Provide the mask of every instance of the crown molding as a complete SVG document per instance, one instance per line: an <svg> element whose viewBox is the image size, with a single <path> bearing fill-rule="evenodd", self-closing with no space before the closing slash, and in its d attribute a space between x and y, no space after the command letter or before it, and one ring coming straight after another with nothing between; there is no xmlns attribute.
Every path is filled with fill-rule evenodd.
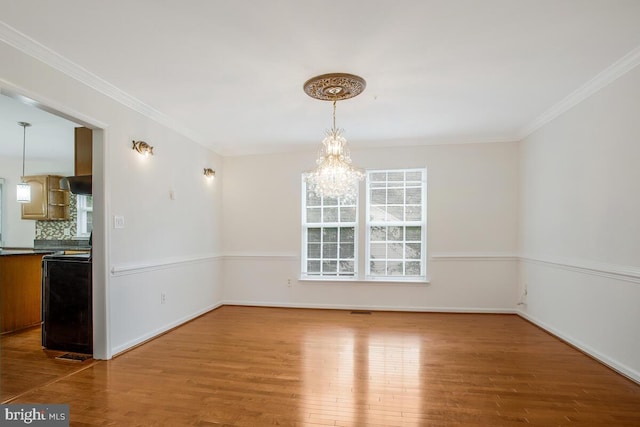
<svg viewBox="0 0 640 427"><path fill-rule="evenodd" d="M93 73L12 27L0 20L0 40L20 51L36 59L112 99L160 124L165 126L198 143L204 145L202 137L192 130L186 127L164 114L127 93Z"/></svg>
<svg viewBox="0 0 640 427"><path fill-rule="evenodd" d="M608 85L640 64L640 45L597 75L592 79L565 98L546 111L522 129L519 133L518 140L522 140L543 126Z"/></svg>

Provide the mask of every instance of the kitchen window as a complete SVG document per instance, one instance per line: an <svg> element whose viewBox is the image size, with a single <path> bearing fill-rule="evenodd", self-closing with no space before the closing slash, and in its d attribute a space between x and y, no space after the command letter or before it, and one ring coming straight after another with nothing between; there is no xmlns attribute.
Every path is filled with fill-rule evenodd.
<svg viewBox="0 0 640 427"><path fill-rule="evenodd" d="M340 199L317 197L303 180L302 189L302 220L303 230L301 278L311 280L349 279L359 281L409 281L422 282L427 280L426 263L426 169L374 170L366 172L366 197L357 197L355 202L346 205ZM359 203L364 203L364 218L359 218ZM358 236L363 236L361 243Z"/></svg>
<svg viewBox="0 0 640 427"><path fill-rule="evenodd" d="M92 217L93 208L92 199L92 195L77 195L76 198L77 220L77 237L89 237L91 233L93 224L92 223L93 218Z"/></svg>

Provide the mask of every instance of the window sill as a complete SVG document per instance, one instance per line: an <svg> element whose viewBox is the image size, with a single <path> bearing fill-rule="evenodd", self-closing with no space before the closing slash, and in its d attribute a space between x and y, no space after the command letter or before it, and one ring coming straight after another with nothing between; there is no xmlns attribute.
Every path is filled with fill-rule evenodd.
<svg viewBox="0 0 640 427"><path fill-rule="evenodd" d="M413 278L409 279L405 278L363 278L365 279L357 278L343 278L337 277L333 278L327 277L312 277L304 276L297 279L301 282L310 283L333 283L338 282L341 284L346 283L368 285L377 284L384 285L388 284L395 285L423 285L430 284L431 282L429 277L423 278Z"/></svg>

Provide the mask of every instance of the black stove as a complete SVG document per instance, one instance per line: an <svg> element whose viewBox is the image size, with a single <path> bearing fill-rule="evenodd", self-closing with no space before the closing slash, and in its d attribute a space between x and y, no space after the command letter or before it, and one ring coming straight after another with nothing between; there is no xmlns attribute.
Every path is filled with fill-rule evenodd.
<svg viewBox="0 0 640 427"><path fill-rule="evenodd" d="M42 306L42 346L48 349L88 354L93 353L92 320L92 262L90 253L75 253L71 254L57 253L43 257Z"/></svg>

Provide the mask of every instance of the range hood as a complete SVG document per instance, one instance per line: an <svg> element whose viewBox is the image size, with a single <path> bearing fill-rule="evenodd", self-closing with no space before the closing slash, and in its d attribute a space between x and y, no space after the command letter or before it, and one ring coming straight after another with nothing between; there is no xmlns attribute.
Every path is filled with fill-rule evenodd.
<svg viewBox="0 0 640 427"><path fill-rule="evenodd" d="M69 190L72 193L78 195L92 195L92 175L79 175L77 176L72 176L66 177L61 179L60 184L61 188Z"/></svg>

